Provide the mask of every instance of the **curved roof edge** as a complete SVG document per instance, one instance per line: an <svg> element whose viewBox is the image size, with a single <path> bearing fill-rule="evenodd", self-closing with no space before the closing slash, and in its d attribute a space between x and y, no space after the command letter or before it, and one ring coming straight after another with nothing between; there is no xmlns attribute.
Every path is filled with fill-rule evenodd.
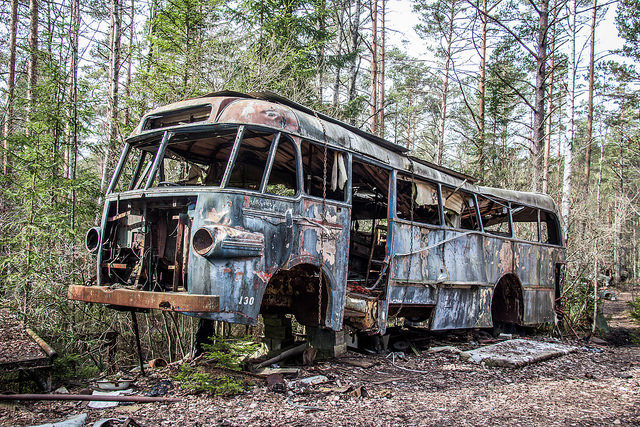
<svg viewBox="0 0 640 427"><path fill-rule="evenodd" d="M297 114L301 120L305 114L320 120L345 129L363 139L373 143L379 147L377 154L383 154L384 150L388 150L384 160L392 167L408 172L413 169L428 179L432 179L470 191L511 201L520 202L527 205L554 212L558 212L557 205L551 196L544 194L481 186L476 185L477 179L463 173L415 157L410 155L407 148L384 139L356 127L287 99L277 94L268 91L245 93L227 90L210 93L197 97L162 106L153 110L145 115L132 135L136 134L145 118L157 111L164 111L176 104L183 106L194 104L201 98L227 98L254 99L279 104L300 112L304 115ZM224 105L221 110L228 106Z"/></svg>

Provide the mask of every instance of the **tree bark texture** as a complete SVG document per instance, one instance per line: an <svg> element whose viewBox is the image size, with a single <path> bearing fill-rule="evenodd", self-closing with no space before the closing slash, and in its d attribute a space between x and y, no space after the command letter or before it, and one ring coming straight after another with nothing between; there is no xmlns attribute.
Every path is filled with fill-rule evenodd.
<svg viewBox="0 0 640 427"><path fill-rule="evenodd" d="M537 192L540 179L540 174L543 169L543 164L542 160L545 140L545 123L546 77L547 45L548 18L549 10L549 0L541 0L538 5L539 13L539 22L537 46L536 59L536 73L534 110L533 133L533 148L532 152L533 156L533 190Z"/></svg>
<svg viewBox="0 0 640 427"><path fill-rule="evenodd" d="M442 84L442 90L440 106L439 128L439 132L437 145L436 162L439 166L443 163L444 147L444 141L446 124L448 100L448 90L450 74L452 44L453 36L456 0L451 0L451 4L447 34L445 38L446 44L446 51L444 69L444 74Z"/></svg>
<svg viewBox="0 0 640 427"><path fill-rule="evenodd" d="M352 55L350 63L349 72L350 80L349 84L348 101L350 105L356 99L358 59L358 51L360 39L360 16L362 12L362 5L361 0L355 0L355 10L352 24L350 29L351 37L351 43L350 54ZM355 125L355 117L350 117L350 124Z"/></svg>
<svg viewBox="0 0 640 427"><path fill-rule="evenodd" d="M488 15L487 0L482 0L481 27L480 65L480 77L479 88L478 111L478 175L481 180L484 176L484 156L485 134L485 113L486 59L487 37L487 23Z"/></svg>
<svg viewBox="0 0 640 427"><path fill-rule="evenodd" d="M595 31L597 12L597 0L593 0L592 6L591 27L590 53L589 62L589 88L587 112L587 126L585 154L584 177L584 186L588 193L589 186L591 163L593 124L594 84L595 52Z"/></svg>
<svg viewBox="0 0 640 427"><path fill-rule="evenodd" d="M37 74L38 60L38 21L39 17L38 8L38 0L30 0L29 6L30 12L29 51L29 62L27 82L27 127L26 132L28 136L32 136L33 133L31 127L33 120L33 116L35 113L35 94L38 76Z"/></svg>
<svg viewBox="0 0 640 427"><path fill-rule="evenodd" d="M18 10L18 0L11 0L10 26L9 33L9 51L7 89L7 103L6 112L3 129L3 140L2 169L4 174L8 174L10 165L9 154L9 149L8 138L13 133L14 105L16 54L16 45Z"/></svg>
<svg viewBox="0 0 640 427"><path fill-rule="evenodd" d="M105 149L101 185L101 195L105 191L111 168L111 158L116 149L117 137L118 130L117 126L118 110L118 99L120 60L121 28L121 9L120 0L111 0L111 18L109 71L108 69L109 81L109 87L107 113L107 143Z"/></svg>
<svg viewBox="0 0 640 427"><path fill-rule="evenodd" d="M370 102L371 108L370 114L371 118L371 134L378 135L378 113L377 109L378 105L378 95L377 91L378 87L378 33L377 29L378 13L378 0L371 0L370 4L371 8L372 32L371 67L371 98Z"/></svg>
<svg viewBox="0 0 640 427"><path fill-rule="evenodd" d="M543 168L542 185L542 193L548 193L549 177L550 157L551 137L553 132L552 127L553 119L552 121L554 102L553 94L554 96L555 60L556 36L556 22L558 13L557 0L555 0L553 10L554 10L551 36L549 82L549 88L547 116L547 124L545 136Z"/></svg>
<svg viewBox="0 0 640 427"><path fill-rule="evenodd" d="M576 54L576 0L569 2L570 9L569 14L571 53L569 75L570 90L569 97L569 133L568 137L564 139L564 167L562 181L561 215L564 223L564 239L566 244L570 223L570 205L572 185L572 175L573 149L575 130L575 90L577 69Z"/></svg>

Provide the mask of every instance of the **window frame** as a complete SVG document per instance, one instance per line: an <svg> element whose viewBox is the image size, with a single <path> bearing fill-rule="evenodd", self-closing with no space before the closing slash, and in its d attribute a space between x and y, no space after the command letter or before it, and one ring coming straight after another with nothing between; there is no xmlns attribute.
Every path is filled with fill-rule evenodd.
<svg viewBox="0 0 640 427"><path fill-rule="evenodd" d="M353 153L326 143L328 158L329 156L329 149L343 155L347 176L343 191L345 196L340 200L327 196L325 201L351 206L352 180L352 162L354 157ZM307 167L304 162L303 155L303 144L306 143L310 146L315 146L323 150L325 143L306 137L301 137L298 145L296 143L299 161L299 194L312 198L322 200L323 197L310 194L306 189L305 174ZM327 162L327 178L330 175L329 164L329 159Z"/></svg>
<svg viewBox="0 0 640 427"><path fill-rule="evenodd" d="M452 230L461 230L465 232L484 232L479 212L478 203L476 193L462 188L462 186L454 187L450 185L439 183L439 200L441 219L441 225L440 227ZM460 227L454 227L447 225L445 218L445 209L444 202L445 202L443 190L445 188L451 190L454 192L459 192L471 196L474 204L474 211L476 218L477 228L472 229Z"/></svg>
<svg viewBox="0 0 640 427"><path fill-rule="evenodd" d="M421 178L416 178L415 174L411 174L404 171L397 171L396 176L394 189L395 197L394 203L395 207L393 214L393 219L399 221L413 225L438 228L442 228L445 226L444 219L444 213L442 194L441 190L442 184L438 182ZM406 181L412 183L415 187L417 181L419 181L435 187L438 201L437 207L438 211L438 224L431 224L415 220L411 220L410 218L400 218L397 213L398 199L398 181ZM406 180L399 178L403 175L412 179Z"/></svg>
<svg viewBox="0 0 640 427"><path fill-rule="evenodd" d="M280 131L275 134L271 145L270 150L260 186L260 193L277 197L282 197L292 199L296 199L301 195L302 189L302 177L301 154L298 144L287 134L281 131ZM292 145L295 159L296 169L295 173L296 179L296 189L293 196L280 195L266 191L268 186L278 150L283 140L287 140Z"/></svg>

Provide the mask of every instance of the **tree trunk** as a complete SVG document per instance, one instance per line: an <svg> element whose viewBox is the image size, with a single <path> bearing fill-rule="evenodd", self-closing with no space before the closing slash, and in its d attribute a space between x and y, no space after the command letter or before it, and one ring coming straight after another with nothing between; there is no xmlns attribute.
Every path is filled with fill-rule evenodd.
<svg viewBox="0 0 640 427"><path fill-rule="evenodd" d="M348 101L350 105L355 100L356 96L357 71L358 59L358 51L360 36L360 16L362 11L361 9L362 5L361 0L355 0L355 10L353 22L351 28L351 44L350 53L352 56L349 69L350 80L349 87ZM350 117L350 124L355 125L355 117Z"/></svg>
<svg viewBox="0 0 640 427"><path fill-rule="evenodd" d="M135 0L131 0L130 11L130 25L129 32L128 55L127 70L125 90L124 126L129 131L130 119L130 105L131 101L130 96L130 90L132 75L133 50L135 19L135 11L134 4Z"/></svg>
<svg viewBox="0 0 640 427"><path fill-rule="evenodd" d="M319 58L318 69L318 86L319 102L322 103L324 95L323 90L324 81L325 77L325 44L324 39L319 45L319 49L318 54ZM320 34L324 34L326 25L325 21L326 7L325 0L320 0L319 5L320 12L319 23L319 30Z"/></svg>
<svg viewBox="0 0 640 427"><path fill-rule="evenodd" d="M484 174L484 156L485 134L485 99L486 67L487 28L487 15L488 11L487 6L487 0L482 0L481 27L480 65L479 101L478 110L478 175L482 181Z"/></svg>
<svg viewBox="0 0 640 427"><path fill-rule="evenodd" d="M625 215L624 196L624 184L625 180L624 167L624 137L621 133L620 138L619 156L618 160L619 192L616 202L617 207L615 215L615 230L614 253L614 265L615 283L620 283L622 278L622 265L623 261L622 252L622 232Z"/></svg>
<svg viewBox="0 0 640 427"><path fill-rule="evenodd" d="M30 0L29 6L30 11L29 54L29 62L27 84L27 127L26 131L28 137L33 135L31 127L34 118L35 110L35 93L37 84L38 48L38 0Z"/></svg>
<svg viewBox="0 0 640 427"><path fill-rule="evenodd" d="M543 170L542 185L542 193L548 193L549 175L551 138L552 134L553 99L554 86L555 68L556 27L556 23L558 11L557 6L557 0L554 3L554 7L550 59L549 97L548 108L547 125L545 137Z"/></svg>
<svg viewBox="0 0 640 427"><path fill-rule="evenodd" d="M584 181L584 186L587 193L589 188L591 161L593 125L593 112L594 90L595 46L595 31L597 12L597 0L593 0L592 6L591 33L590 48L589 71L589 89L588 100L587 123L586 146L585 150Z"/></svg>
<svg viewBox="0 0 640 427"><path fill-rule="evenodd" d="M443 160L444 146L444 138L445 134L448 100L448 91L450 70L452 42L453 35L454 23L456 0L451 0L451 6L447 34L445 38L446 42L446 53L444 71L444 75L442 85L442 90L440 107L439 128L439 132L437 145L436 164L441 165Z"/></svg>
<svg viewBox="0 0 640 427"><path fill-rule="evenodd" d="M68 165L66 176L72 180L76 178L78 143L77 91L79 50L80 12L80 7L79 0L72 0L71 5L71 20L70 43L72 51L71 57L69 99L69 116L67 122L67 139ZM75 229L76 217L76 191L75 187L71 191L71 208L70 223L71 229Z"/></svg>
<svg viewBox="0 0 640 427"><path fill-rule="evenodd" d="M106 185L110 174L112 153L116 151L117 133L118 103L118 95L120 60L121 24L121 11L120 0L111 0L111 18L109 72L109 87L107 111L107 143L105 148L100 193L103 194L106 189Z"/></svg>
<svg viewBox="0 0 640 427"><path fill-rule="evenodd" d="M385 91L385 45L386 5L387 0L381 0L382 4L381 17L381 35L380 58L379 83L378 95L379 101L378 109L379 115L379 135L384 138L384 120L385 116L384 113Z"/></svg>
<svg viewBox="0 0 640 427"><path fill-rule="evenodd" d="M333 94L333 107L337 108L339 103L339 99L341 78L341 69L342 65L338 64L336 67L336 71L334 83ZM339 31L339 36L337 46L337 55L340 57L343 51L344 35L344 31ZM339 15L337 24L339 28L343 28L344 24L344 20L345 12L346 7L342 7Z"/></svg>
<svg viewBox="0 0 640 427"><path fill-rule="evenodd" d="M571 0L570 5L571 10L569 15L570 29L571 57L571 62L569 72L570 96L569 105L569 133L568 138L565 138L564 151L564 165L562 185L561 215L565 225L564 232L564 239L566 244L570 223L570 206L572 183L572 153L575 131L575 91L577 67L576 56L576 0Z"/></svg>
<svg viewBox="0 0 640 427"><path fill-rule="evenodd" d="M549 0L541 0L539 3L539 21L538 36L536 58L536 73L534 113L533 134L533 190L536 191L540 180L540 173L543 169L542 158L542 154L544 147L545 123L546 75L547 41Z"/></svg>
<svg viewBox="0 0 640 427"><path fill-rule="evenodd" d="M377 135L378 133L378 113L377 109L378 105L378 97L377 93L378 83L378 56L377 24L378 18L378 0L371 0L370 4L371 8L372 30L372 41L371 64L371 98L370 102L371 108L370 114L371 116L371 128L370 130L372 134Z"/></svg>
<svg viewBox="0 0 640 427"><path fill-rule="evenodd" d="M9 51L7 89L7 103L6 112L3 129L3 144L2 169L4 174L8 173L10 168L9 151L8 137L13 133L14 106L15 74L16 58L16 44L18 9L18 0L11 0L10 28L9 33Z"/></svg>

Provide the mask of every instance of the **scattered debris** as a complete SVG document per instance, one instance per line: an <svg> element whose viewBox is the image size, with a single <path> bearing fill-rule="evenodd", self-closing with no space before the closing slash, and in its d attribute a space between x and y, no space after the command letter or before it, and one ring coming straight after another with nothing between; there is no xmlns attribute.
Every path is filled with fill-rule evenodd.
<svg viewBox="0 0 640 427"><path fill-rule="evenodd" d="M293 367L285 367L283 368L279 367L277 368L268 367L262 368L253 373L264 376L269 376L267 375L278 373L278 374L296 376L299 374L300 369Z"/></svg>
<svg viewBox="0 0 640 427"><path fill-rule="evenodd" d="M315 376L309 377L290 382L290 386L293 388L305 388L307 387L325 383L329 381L327 377L323 375L317 375Z"/></svg>
<svg viewBox="0 0 640 427"><path fill-rule="evenodd" d="M438 347L432 347L428 349L427 353L432 354L430 353L449 352L459 354L463 351L457 348L458 347L450 346L440 346Z"/></svg>
<svg viewBox="0 0 640 427"><path fill-rule="evenodd" d="M59 422L43 424L35 426L30 427L82 427L86 421L87 415L86 413L83 413Z"/></svg>
<svg viewBox="0 0 640 427"><path fill-rule="evenodd" d="M537 362L564 355L577 350L578 348L562 344L520 339L506 341L499 343L460 353L462 358L471 360L476 363L484 363L490 366L519 367Z"/></svg>
<svg viewBox="0 0 640 427"><path fill-rule="evenodd" d="M344 358L340 359L337 359L336 362L350 365L360 367L364 369L367 369L380 364L380 362L376 360L357 359L351 358Z"/></svg>
<svg viewBox="0 0 640 427"><path fill-rule="evenodd" d="M145 395L149 397L157 397L166 395L170 389L174 387L172 382L169 380L161 380L146 393Z"/></svg>
<svg viewBox="0 0 640 427"><path fill-rule="evenodd" d="M349 394L354 397L359 398L365 398L369 396L369 394L367 390L364 386L358 386L353 389Z"/></svg>
<svg viewBox="0 0 640 427"><path fill-rule="evenodd" d="M118 380L102 380L96 381L96 385L102 390L106 390L111 391L128 389L131 385L134 379L120 379Z"/></svg>
<svg viewBox="0 0 640 427"><path fill-rule="evenodd" d="M309 366L313 365L314 362L318 353L318 348L308 347L304 350L303 355L303 363L305 366Z"/></svg>
<svg viewBox="0 0 640 427"><path fill-rule="evenodd" d="M286 384L282 375L278 373L274 373L266 376L267 388L274 392L282 393L286 392Z"/></svg>
<svg viewBox="0 0 640 427"><path fill-rule="evenodd" d="M133 427L141 427L136 421L129 417L123 417L119 418L104 418L97 421L91 427L110 427L114 426Z"/></svg>
<svg viewBox="0 0 640 427"><path fill-rule="evenodd" d="M153 359L148 362L150 368L153 369L159 369L168 366L168 364L166 360L161 358L155 358L157 359Z"/></svg>
<svg viewBox="0 0 640 427"><path fill-rule="evenodd" d="M159 402L163 402L167 403L172 402L178 402L182 400L180 398L162 397L133 396L119 395L90 395L68 394L0 394L0 401L31 400L67 400L90 401L132 402L142 403Z"/></svg>
<svg viewBox="0 0 640 427"><path fill-rule="evenodd" d="M118 406L119 401L111 401L93 400L89 402L88 407L96 409L109 408L113 407ZM131 393L131 390L127 389L127 390L100 391L94 391L91 396L119 396Z"/></svg>
<svg viewBox="0 0 640 427"><path fill-rule="evenodd" d="M593 344L600 345L608 345L608 342L602 339L595 336L592 336L589 341Z"/></svg>

